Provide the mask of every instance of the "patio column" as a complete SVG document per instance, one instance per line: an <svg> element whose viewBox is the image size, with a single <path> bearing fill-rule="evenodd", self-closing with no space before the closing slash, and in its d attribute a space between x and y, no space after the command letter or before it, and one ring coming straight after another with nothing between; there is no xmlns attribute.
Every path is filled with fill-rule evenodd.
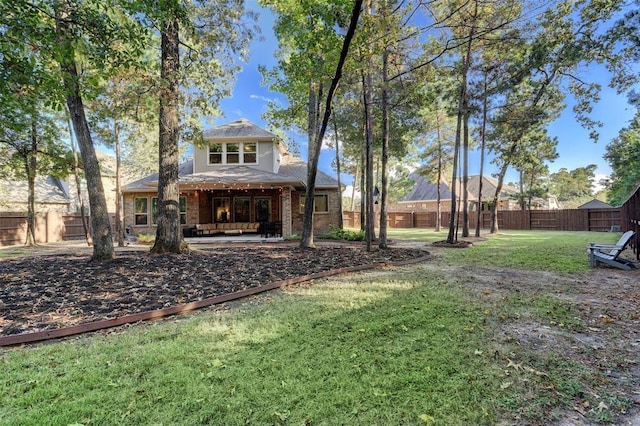
<svg viewBox="0 0 640 426"><path fill-rule="evenodd" d="M287 238L292 236L292 216L291 193L291 188L283 188L281 197L282 207L282 234L283 238Z"/></svg>

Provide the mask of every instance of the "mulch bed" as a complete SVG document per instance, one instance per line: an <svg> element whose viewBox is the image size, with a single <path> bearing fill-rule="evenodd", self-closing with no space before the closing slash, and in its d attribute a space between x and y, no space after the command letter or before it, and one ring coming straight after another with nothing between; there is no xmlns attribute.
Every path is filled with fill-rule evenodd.
<svg viewBox="0 0 640 426"><path fill-rule="evenodd" d="M307 250L296 247L226 247L213 250L199 250L180 255L152 255L147 251L119 253L115 260L103 262L90 262L86 253L14 258L0 260L0 336L47 330L159 309L222 295L283 280L339 268L383 262L396 262L409 260L425 256L428 252L418 249L403 249L397 248L367 252L360 246L341 246Z"/></svg>

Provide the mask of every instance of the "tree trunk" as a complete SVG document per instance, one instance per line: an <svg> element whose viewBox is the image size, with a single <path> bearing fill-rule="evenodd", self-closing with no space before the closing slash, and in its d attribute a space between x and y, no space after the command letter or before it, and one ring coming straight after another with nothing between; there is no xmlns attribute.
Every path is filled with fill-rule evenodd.
<svg viewBox="0 0 640 426"><path fill-rule="evenodd" d="M158 211L155 243L151 250L152 253L182 253L182 236L180 224L180 216L178 174L179 162L178 137L179 122L178 111L178 75L180 66L179 55L179 27L177 10L172 10L170 15L162 25L161 44L161 84L159 122L159 168L158 191Z"/></svg>
<svg viewBox="0 0 640 426"><path fill-rule="evenodd" d="M496 191L493 199L491 213L491 226L490 233L493 234L498 233L499 229L497 217L499 208L499 203L500 195L503 185L505 175L508 168L508 164L506 161L501 168L498 177L498 182L496 187Z"/></svg>
<svg viewBox="0 0 640 426"><path fill-rule="evenodd" d="M457 116L457 126L453 162L452 166L451 195L451 202L450 217L449 230L447 239L447 243L452 244L457 240L455 230L456 230L457 190L456 186L457 181L459 154L461 142L461 135L463 116L463 99L466 94L466 78L460 88L460 94L458 111Z"/></svg>
<svg viewBox="0 0 640 426"><path fill-rule="evenodd" d="M520 170L519 173L519 181L520 201L519 199L520 209L523 211L527 210L526 209L525 197L524 182L524 174L522 170Z"/></svg>
<svg viewBox="0 0 640 426"><path fill-rule="evenodd" d="M388 90L388 59L389 55L388 48L385 46L382 57L382 90L381 97L382 119L382 126L381 173L381 200L379 242L379 249L388 249L387 232L387 203L388 181L387 173L389 144L389 113ZM385 16L387 12L386 3L384 4Z"/></svg>
<svg viewBox="0 0 640 426"><path fill-rule="evenodd" d="M28 182L28 195L27 218L27 229L25 245L33 246L37 245L35 237L35 217L36 213L35 208L35 182L37 163L37 154L38 142L36 116L31 116L31 145L25 159L25 170Z"/></svg>
<svg viewBox="0 0 640 426"><path fill-rule="evenodd" d="M365 173L366 165L366 153L364 149L361 149L360 161L361 165L360 184L360 228L363 233L366 229L366 183L365 179L366 171ZM366 145L366 127L367 126L363 125L363 139Z"/></svg>
<svg viewBox="0 0 640 426"><path fill-rule="evenodd" d="M465 96L464 119L463 162L462 198L463 222L463 230L462 237L468 237L469 235L468 193L469 167L469 124L468 126L469 116L468 102Z"/></svg>
<svg viewBox="0 0 640 426"><path fill-rule="evenodd" d="M441 228L441 217L442 213L441 198L441 191L440 184L442 180L442 171L443 151L441 135L440 120L440 115L439 110L436 114L436 129L437 133L438 153L437 178L436 186L437 196L437 204L436 219L435 232L440 232Z"/></svg>
<svg viewBox="0 0 640 426"><path fill-rule="evenodd" d="M365 236L367 251L371 251L372 247L372 241L374 238L374 220L373 197L373 128L373 119L371 110L372 104L372 78L370 72L366 71L363 77L363 89L365 129L365 190L366 200L365 205L366 211L365 218L366 222L365 227Z"/></svg>
<svg viewBox="0 0 640 426"><path fill-rule="evenodd" d="M116 157L116 187L115 189L116 195L115 229L117 242L119 247L124 247L124 232L122 218L122 203L121 180L121 155L120 132L117 120L114 124L115 151Z"/></svg>
<svg viewBox="0 0 640 426"><path fill-rule="evenodd" d="M320 100L322 92L322 85L316 83L310 82L309 88L308 107L308 156L307 179L307 184L305 196L305 204L302 235L300 246L304 248L315 248L313 228L314 223L315 197L315 181L317 173L317 165L319 160L320 148L316 146L316 141L318 133L318 125L321 105Z"/></svg>
<svg viewBox="0 0 640 426"><path fill-rule="evenodd" d="M486 131L487 114L488 110L487 81L487 70L485 70L483 86L483 111L481 132L480 166L478 192L478 201L477 216L475 234L476 237L480 237L481 220L482 210L482 200L483 178L485 155L485 151L486 139L485 135Z"/></svg>
<svg viewBox="0 0 640 426"><path fill-rule="evenodd" d="M335 118L335 114L332 114L333 119L335 139L336 149L336 161L337 181L339 190L338 221L338 228L342 230L344 226L343 221L343 211L342 194L341 171L340 163L339 146L338 129L337 122Z"/></svg>
<svg viewBox="0 0 640 426"><path fill-rule="evenodd" d="M307 191L304 215L303 220L303 233L300 247L307 248L313 247L313 202L318 163L319 154L331 113L331 107L332 99L342 75L342 71L349 49L349 47L355 33L360 12L362 5L362 0L356 0L353 7L349 26L344 39L339 59L334 76L331 81L331 84L327 93L322 122L320 129L313 142L314 146L310 145L309 149L313 149L315 153L313 161L309 161L307 169Z"/></svg>
<svg viewBox="0 0 640 426"><path fill-rule="evenodd" d="M86 218L86 211L82 194L81 181L80 177L78 157L72 127L70 116L68 109L66 108L65 110L67 114L68 129L74 161L74 178L76 186L76 192L80 208L81 219L83 227L86 242L89 247L93 244Z"/></svg>
<svg viewBox="0 0 640 426"><path fill-rule="evenodd" d="M82 157L89 196L91 216L93 243L93 261L109 260L115 258L112 233L98 161L86 118L82 98L80 94L79 77L77 72L71 40L68 39L72 31L68 26L66 18L72 11L57 9L56 11L56 29L61 42L69 46L68 55L60 59L60 67L62 72L64 85L67 93L66 101Z"/></svg>
<svg viewBox="0 0 640 426"><path fill-rule="evenodd" d="M470 29L466 49L466 53L462 60L462 66L460 90L459 95L457 117L456 138L454 152L452 180L451 213L447 242L451 244L457 240L455 233L456 199L457 192L456 185L458 161L461 144L461 137L463 122L467 113L466 109L467 105L467 90L468 74L470 66L471 58L472 43L475 32L475 19L477 16L478 3L476 0L475 5L475 12L473 17L474 21Z"/></svg>

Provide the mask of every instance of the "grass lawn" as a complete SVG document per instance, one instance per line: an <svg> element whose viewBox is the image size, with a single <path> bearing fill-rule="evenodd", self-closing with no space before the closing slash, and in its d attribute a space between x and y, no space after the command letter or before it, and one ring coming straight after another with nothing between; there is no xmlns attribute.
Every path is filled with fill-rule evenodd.
<svg viewBox="0 0 640 426"><path fill-rule="evenodd" d="M498 354L492 336L502 318L488 313L496 310L495 302L483 299L451 281L447 271L411 266L337 277L279 291L214 310L131 327L105 335L90 335L60 342L0 350L0 425L205 424L236 425L252 424L457 425L496 424L507 411L521 410L546 383L543 379L519 380ZM617 236L597 233L506 232L478 243L468 249L447 249L441 261L452 267L464 266L511 267L564 273L587 271L585 247L587 241L614 242ZM563 306L538 294L534 300L520 299L502 308L509 315L546 315L550 309L560 312ZM571 379L591 374L575 364L547 365L546 375L560 376L570 389ZM446 234L413 230L390 230L390 238L430 241L443 240ZM570 390L561 388L568 401L556 396L552 404L570 404ZM544 423L545 412L530 414L534 422ZM549 405L549 401L538 401L541 407ZM539 397L550 398L542 390Z"/></svg>

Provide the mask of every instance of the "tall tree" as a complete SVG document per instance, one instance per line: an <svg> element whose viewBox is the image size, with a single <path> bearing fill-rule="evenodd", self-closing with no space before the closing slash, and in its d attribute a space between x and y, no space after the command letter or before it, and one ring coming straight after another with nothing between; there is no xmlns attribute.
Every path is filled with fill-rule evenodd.
<svg viewBox="0 0 640 426"><path fill-rule="evenodd" d="M604 157L607 161L612 169L612 173L609 179L608 186L609 191L608 202L613 205L621 205L633 192L640 184L640 112L639 110L628 126L620 130L618 134L607 146Z"/></svg>
<svg viewBox="0 0 640 426"><path fill-rule="evenodd" d="M61 50L59 60L63 82L66 92L66 102L71 118L83 161L91 212L92 233L94 246L93 255L93 260L106 260L114 258L113 238L100 171L91 133L87 122L81 88L80 79L77 69L76 55L77 27L74 22L74 17L79 11L71 4L60 1L56 4L55 13L56 32Z"/></svg>
<svg viewBox="0 0 640 426"><path fill-rule="evenodd" d="M180 68L179 35L179 17L182 12L177 2L170 1L164 18L161 22L161 77L159 127L159 168L158 191L158 213L155 243L150 252L155 253L180 253L182 249L182 237L179 218L180 214L179 199L178 174L179 159L178 154L178 141L179 119L178 113L179 93L178 85Z"/></svg>
<svg viewBox="0 0 640 426"><path fill-rule="evenodd" d="M233 76L238 69L238 57L243 60L249 42L258 29L253 23L257 17L254 13L245 10L243 1L232 0L181 2L177 0L169 0L158 3L148 0L127 3L127 10L131 16L138 20L152 33L160 28L161 41L160 78L157 83L159 100L158 213L155 245L150 250L155 253L179 253L182 249L182 235L180 226L178 178L179 138L183 137L195 143L204 143L201 137L201 121L195 117L219 115L219 101L230 93L234 80Z"/></svg>
<svg viewBox="0 0 640 426"><path fill-rule="evenodd" d="M292 2L281 0L263 0L263 4L271 8L278 16L274 29L280 41L280 51L276 53L279 60L278 66L272 70L262 69L263 75L272 82L271 88L286 95L289 101L289 106L283 109L272 104L269 115L271 123L287 127L293 126L303 129L307 129L309 154L301 246L307 248L314 247L313 236L313 227L315 188L315 182L320 149L331 112L331 102L342 74L342 69L346 60L350 43L355 32L363 0L357 0L353 3L340 0L334 0L330 2ZM348 25L344 38L340 33Z"/></svg>

